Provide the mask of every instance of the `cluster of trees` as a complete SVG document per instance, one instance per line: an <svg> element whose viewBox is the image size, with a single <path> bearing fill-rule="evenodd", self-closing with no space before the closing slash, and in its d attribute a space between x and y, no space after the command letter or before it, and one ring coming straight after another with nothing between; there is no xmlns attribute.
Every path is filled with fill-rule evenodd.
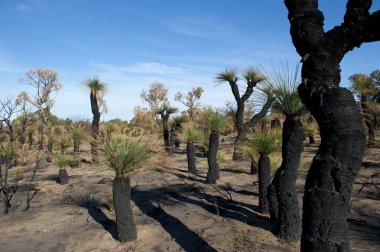
<svg viewBox="0 0 380 252"><path fill-rule="evenodd" d="M218 152L220 135L232 124L237 132L232 159L237 161L247 156L251 159L251 172L259 175L259 212L270 214L271 220L276 224L279 237L287 241L301 240L301 251L348 251L348 234L347 219L349 211L349 201L354 180L361 166L365 143L365 134L362 117L368 131L368 145L375 145L375 130L378 126L380 94L380 70L373 71L370 75L356 74L351 76L352 90L359 98L360 110L350 90L340 87L340 63L346 53L362 44L379 40L380 34L377 25L380 20L380 12L369 13L372 0L348 0L344 22L328 31L323 30L323 14L318 8L318 1L284 0L289 12L290 30L294 45L302 60L302 80L298 80L298 66L293 73L286 64L272 68L270 75L253 68L242 71L227 69L216 76L217 82L229 84L236 103L223 111L201 106L199 102L203 92L201 87L194 88L187 93L176 93L175 100L188 107L181 115L172 117L179 111L169 104L168 89L161 83L152 83L149 90L141 92L141 98L149 104L149 109L135 108L135 118L128 124L120 120L100 123L101 114L107 111L104 95L107 85L95 77L84 82L90 92L90 99L93 118L91 122L68 123L53 116L51 110L54 105L54 97L62 87L56 72L48 69L37 69L27 72L21 82L34 88L36 92L32 95L23 92L15 99L10 97L0 101L0 148L2 157L0 164L0 183L4 214L12 207L12 197L16 193L19 180L17 173L11 182L9 172L20 151L25 151L33 154L28 161L32 171L28 186L25 210L30 207L30 202L38 190L32 186L37 170L54 160L60 168L59 175L60 182L64 184L68 182L66 167L73 163L73 158L66 152L71 140L74 153L79 153L81 144L89 131L92 163L99 163L99 150L104 157L106 165L113 169L116 174L113 184L113 196L120 241L135 240L137 234L130 203L131 193L129 173L152 161L157 154L157 148L142 136L160 131L167 154L171 155L181 142L185 140L189 174L197 174L195 152L202 148L207 158L208 164L207 183L215 184L219 178ZM303 201L303 215L301 220L295 184L303 146L305 117L310 117L310 113L315 119L319 128L321 143L307 176ZM265 128L265 117L271 109L285 116L281 135ZM281 150L282 162L271 180L270 171L270 155ZM254 112L249 102L255 93L261 94L262 102L260 110ZM245 81L244 88L239 87L240 78ZM37 144L33 145L35 132L38 136ZM256 127L259 122L263 122L260 130Z"/></svg>

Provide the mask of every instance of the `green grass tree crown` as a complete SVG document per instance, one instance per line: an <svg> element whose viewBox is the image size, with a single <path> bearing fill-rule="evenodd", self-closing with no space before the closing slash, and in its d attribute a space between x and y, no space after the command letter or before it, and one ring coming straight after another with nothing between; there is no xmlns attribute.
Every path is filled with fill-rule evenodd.
<svg viewBox="0 0 380 252"><path fill-rule="evenodd" d="M54 158L55 163L57 164L60 169L64 169L68 166L73 162L73 157L65 153L59 153L55 155Z"/></svg>
<svg viewBox="0 0 380 252"><path fill-rule="evenodd" d="M269 155L280 151L281 149L281 135L276 133L268 133L264 132L262 133L258 133L254 138L250 139L248 139L241 144L239 145L239 149L244 153L251 157L252 158L256 156L258 155L256 154L263 155Z"/></svg>
<svg viewBox="0 0 380 252"><path fill-rule="evenodd" d="M105 140L102 145L102 151L104 155L105 162L107 166L115 171L117 175L126 174L135 170L141 168L146 164L149 163L154 156L153 146L148 139L140 137L136 138L132 137L117 136L113 135L110 139Z"/></svg>
<svg viewBox="0 0 380 252"><path fill-rule="evenodd" d="M227 122L227 118L219 113L214 111L207 111L207 112L205 115L205 124L208 129L212 132L214 133L222 131L223 127L225 126Z"/></svg>
<svg viewBox="0 0 380 252"><path fill-rule="evenodd" d="M201 139L203 136L202 132L198 129L192 124L186 126L182 134L183 134L183 138L188 142L195 142Z"/></svg>

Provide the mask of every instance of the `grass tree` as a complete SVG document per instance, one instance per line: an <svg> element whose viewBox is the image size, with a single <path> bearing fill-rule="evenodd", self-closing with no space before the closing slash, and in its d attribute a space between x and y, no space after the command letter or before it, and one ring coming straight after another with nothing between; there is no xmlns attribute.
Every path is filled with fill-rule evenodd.
<svg viewBox="0 0 380 252"><path fill-rule="evenodd" d="M79 126L76 126L72 128L70 134L71 132L71 137L73 142L74 152L79 152L80 150L80 146L82 142L86 137L86 133L84 129Z"/></svg>
<svg viewBox="0 0 380 252"><path fill-rule="evenodd" d="M259 155L258 168L259 194L259 211L262 213L267 213L269 210L269 206L267 198L267 190L270 183L270 160L269 155L276 152L280 150L281 142L278 135L265 132L256 134L255 138L248 139L239 147L248 151L248 149L251 153L255 152Z"/></svg>
<svg viewBox="0 0 380 252"><path fill-rule="evenodd" d="M137 232L131 207L131 184L129 174L133 171L140 168L152 159L154 154L152 145L150 143L147 139L116 136L112 136L103 143L102 150L104 158L108 167L115 171L116 175L113 184L113 199L118 232L118 237L121 242L125 242L135 240L137 237Z"/></svg>
<svg viewBox="0 0 380 252"><path fill-rule="evenodd" d="M282 163L280 167L276 172L268 191L268 198L270 205L270 209L271 219L277 224L279 236L286 241L294 241L300 239L301 229L301 223L297 193L296 182L300 160L303 149L303 125L300 118L308 112L298 96L297 87L300 82L298 78L298 65L295 67L294 72L290 69L287 62L281 62L277 65L272 65L272 73L269 78L275 88L275 99L272 109L287 116L283 124L282 137Z"/></svg>
<svg viewBox="0 0 380 252"><path fill-rule="evenodd" d="M188 171L193 174L197 173L196 172L196 168L195 155L194 143L202 138L202 132L196 128L193 124L189 124L185 129L183 133L183 136L187 143L186 149L187 151Z"/></svg>
<svg viewBox="0 0 380 252"><path fill-rule="evenodd" d="M171 148L170 149L169 132L169 125L168 123L170 115L177 112L178 110L179 109L170 106L169 103L165 102L161 107L156 110L156 114L159 114L162 120L163 132L164 142L165 150L169 152Z"/></svg>
<svg viewBox="0 0 380 252"><path fill-rule="evenodd" d="M205 124L210 133L209 137L208 156L207 154L208 160L208 171L206 179L206 182L214 185L219 178L219 166L217 160L217 156L219 148L219 135L227 121L226 118L219 113L214 111L208 111L205 116Z"/></svg>
<svg viewBox="0 0 380 252"><path fill-rule="evenodd" d="M220 73L216 76L216 80L221 83L228 82L230 86L237 105L236 110L234 116L234 120L235 126L237 130L237 136L235 140L235 146L233 155L233 159L236 160L241 159L242 155L238 151L238 146L246 137L246 131L250 128L256 125L259 120L265 116L270 108L273 101L273 97L271 94L270 89L266 88L260 89L265 92L259 92L266 97L265 103L262 107L261 111L254 115L252 117L249 121L245 122L244 120L244 116L246 104L248 100L252 95L254 90L258 83L262 82L267 79L261 72L253 68L249 68L244 72L242 77L246 80L246 87L244 92L241 96L238 84L239 76L237 69L226 69L224 72Z"/></svg>
<svg viewBox="0 0 380 252"><path fill-rule="evenodd" d="M65 153L59 153L54 156L54 160L56 164L57 164L59 168L59 172L58 179L60 184L63 185L68 183L69 179L69 177L66 168L68 166L72 163L73 160L71 156Z"/></svg>
<svg viewBox="0 0 380 252"><path fill-rule="evenodd" d="M99 130L100 117L102 112L102 107L104 111L106 108L105 102L103 96L106 90L107 85L103 82L97 77L93 77L93 78L86 80L84 84L90 91L90 96L91 108L93 116L92 125L92 136L91 147L92 159L94 163L98 163L98 150L97 150Z"/></svg>
<svg viewBox="0 0 380 252"><path fill-rule="evenodd" d="M354 182L362 163L365 144L365 134L362 117L352 94L348 89L340 87L341 73L340 63L348 52L367 43L380 40L380 30L378 26L380 19L380 10L371 10L372 0L348 0L343 21L329 30L325 30L323 13L319 8L317 0L284 0L285 4L288 10L288 17L290 24L290 32L294 46L302 59L302 82L298 88L299 95L302 101L316 120L320 129L321 143L307 175L303 200L303 212L301 246L302 251L349 251L348 227L347 220L350 210L350 198Z"/></svg>
<svg viewBox="0 0 380 252"><path fill-rule="evenodd" d="M180 142L179 138L178 137L180 133L181 135L182 129L182 124L186 122L188 118L187 117L186 115L181 115L179 116L173 117L172 124L171 122L171 127L169 141L170 149L173 150L173 148L179 148Z"/></svg>

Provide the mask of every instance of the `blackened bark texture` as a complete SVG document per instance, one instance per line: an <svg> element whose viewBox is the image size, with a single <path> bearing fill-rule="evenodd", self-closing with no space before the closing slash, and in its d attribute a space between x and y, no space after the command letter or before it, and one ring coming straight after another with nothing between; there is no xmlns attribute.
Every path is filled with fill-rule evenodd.
<svg viewBox="0 0 380 252"><path fill-rule="evenodd" d="M271 183L268 188L267 195L268 202L269 204L269 208L270 220L274 223L276 224L276 231L278 234L278 211L279 213L278 207L277 190L276 190L278 186L278 178L279 174L277 171L274 175L274 176Z"/></svg>
<svg viewBox="0 0 380 252"><path fill-rule="evenodd" d="M68 183L69 179L69 177L67 173L66 169L60 169L59 172L58 178L60 185L64 185Z"/></svg>
<svg viewBox="0 0 380 252"><path fill-rule="evenodd" d="M283 125L282 144L282 162L281 167L277 170L269 190L268 192L268 196L270 204L271 219L274 219L278 226L278 234L280 238L288 242L296 241L300 238L301 232L301 221L299 213L299 207L297 193L296 182L300 160L303 148L303 126L300 120L293 118L287 117ZM276 197L274 199L270 197Z"/></svg>
<svg viewBox="0 0 380 252"><path fill-rule="evenodd" d="M218 179L219 179L219 166L216 159L217 158L217 154L219 147L219 133L217 132L211 132L209 139L208 163L208 171L206 179L206 182L210 184L215 184Z"/></svg>
<svg viewBox="0 0 380 252"><path fill-rule="evenodd" d="M168 117L164 116L162 120L163 126L163 130L164 142L165 150L168 152L170 152L171 148L170 149L169 132L168 121Z"/></svg>
<svg viewBox="0 0 380 252"><path fill-rule="evenodd" d="M258 208L260 213L268 213L269 209L269 204L267 200L267 191L268 187L270 184L270 160L268 156L266 155L261 154L258 163L258 170L259 190L259 204Z"/></svg>
<svg viewBox="0 0 380 252"><path fill-rule="evenodd" d="M33 133L28 133L29 145L29 149L32 149L33 147Z"/></svg>
<svg viewBox="0 0 380 252"><path fill-rule="evenodd" d="M301 244L301 251L348 251L348 230L347 219L349 212L349 202L352 190L352 185L361 165L364 151L365 135L361 116L351 92L344 88L339 87L340 79L340 63L346 53L366 42L378 41L380 37L380 30L377 25L380 21L380 10L370 14L371 0L348 0L346 12L343 23L327 32L323 30L324 15L318 8L318 1L310 0L284 0L289 12L288 18L291 24L290 30L293 42L303 62L302 73L302 82L298 89L301 100L315 118L320 128L321 142L306 179L303 212Z"/></svg>
<svg viewBox="0 0 380 252"><path fill-rule="evenodd" d="M258 173L258 171L257 162L253 159L251 159L250 171L252 175L253 174L254 175Z"/></svg>
<svg viewBox="0 0 380 252"><path fill-rule="evenodd" d="M309 144L314 144L315 142L315 140L313 136L311 135L309 135Z"/></svg>
<svg viewBox="0 0 380 252"><path fill-rule="evenodd" d="M193 174L197 173L196 172L195 152L193 144L193 142L189 141L187 143L187 155L188 167L188 171Z"/></svg>
<svg viewBox="0 0 380 252"><path fill-rule="evenodd" d="M114 207L116 216L116 220L118 232L118 237L121 242L125 242L132 241L137 239L137 232L136 225L133 218L133 214L130 201L131 201L131 191L130 178L127 176L116 176L113 182L113 195Z"/></svg>
<svg viewBox="0 0 380 252"><path fill-rule="evenodd" d="M93 116L92 125L92 130L91 135L92 133L91 149L92 159L93 163L97 163L98 161L98 141L99 129L100 117L99 106L97 98L97 94L92 91L90 93L90 99L92 112Z"/></svg>

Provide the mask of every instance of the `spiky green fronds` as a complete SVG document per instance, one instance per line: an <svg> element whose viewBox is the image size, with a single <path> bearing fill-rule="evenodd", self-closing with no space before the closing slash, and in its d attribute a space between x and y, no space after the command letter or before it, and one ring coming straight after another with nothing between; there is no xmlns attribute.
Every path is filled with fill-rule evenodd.
<svg viewBox="0 0 380 252"><path fill-rule="evenodd" d="M208 111L205 115L205 124L208 129L212 132L217 133L215 132L220 132L226 124L227 122L227 118L219 113L214 111Z"/></svg>
<svg viewBox="0 0 380 252"><path fill-rule="evenodd" d="M314 137L314 129L312 127L308 126L304 128L304 132L306 136Z"/></svg>
<svg viewBox="0 0 380 252"><path fill-rule="evenodd" d="M69 166L73 161L73 157L65 153L59 153L54 156L54 160L56 164L57 164L60 169L65 169L65 167Z"/></svg>
<svg viewBox="0 0 380 252"><path fill-rule="evenodd" d="M246 81L250 83L258 83L263 81L267 79L266 78L259 70L253 68L249 68L244 72L243 76Z"/></svg>
<svg viewBox="0 0 380 252"><path fill-rule="evenodd" d="M164 114L168 115L169 113L169 115L177 112L178 110L177 108L173 107L172 107L167 103L164 104L156 110L156 114Z"/></svg>
<svg viewBox="0 0 380 252"><path fill-rule="evenodd" d="M71 136L74 141L81 141L85 139L86 137L86 133L84 129L80 127L74 127L73 129L72 127L70 134L71 132Z"/></svg>
<svg viewBox="0 0 380 252"><path fill-rule="evenodd" d="M281 138L279 134L269 133L258 133L255 138L249 139L244 142L240 145L240 148L248 154L251 155L255 152L258 154L263 155L269 155L273 153L277 152L281 150Z"/></svg>
<svg viewBox="0 0 380 252"><path fill-rule="evenodd" d="M272 108L282 113L286 116L290 117L294 117L301 116L307 113L307 109L306 108L299 98L296 86L277 86L275 90L274 91L275 96L275 100L273 103Z"/></svg>
<svg viewBox="0 0 380 252"><path fill-rule="evenodd" d="M103 82L97 77L93 77L85 81L85 86L95 95L103 94L106 92L107 84Z"/></svg>
<svg viewBox="0 0 380 252"><path fill-rule="evenodd" d="M198 129L192 124L191 124L186 127L182 134L184 139L188 142L195 142L201 139L203 135L201 131Z"/></svg>
<svg viewBox="0 0 380 252"><path fill-rule="evenodd" d="M112 136L111 138L106 140L102 145L102 149L107 166L115 171L117 175L124 174L131 172L142 167L150 161L154 156L153 147L148 139L142 138L125 137L121 136Z"/></svg>
<svg viewBox="0 0 380 252"><path fill-rule="evenodd" d="M224 70L224 72L217 74L216 79L219 83L226 82L237 82L238 80L238 71L236 69L230 68L228 68Z"/></svg>

